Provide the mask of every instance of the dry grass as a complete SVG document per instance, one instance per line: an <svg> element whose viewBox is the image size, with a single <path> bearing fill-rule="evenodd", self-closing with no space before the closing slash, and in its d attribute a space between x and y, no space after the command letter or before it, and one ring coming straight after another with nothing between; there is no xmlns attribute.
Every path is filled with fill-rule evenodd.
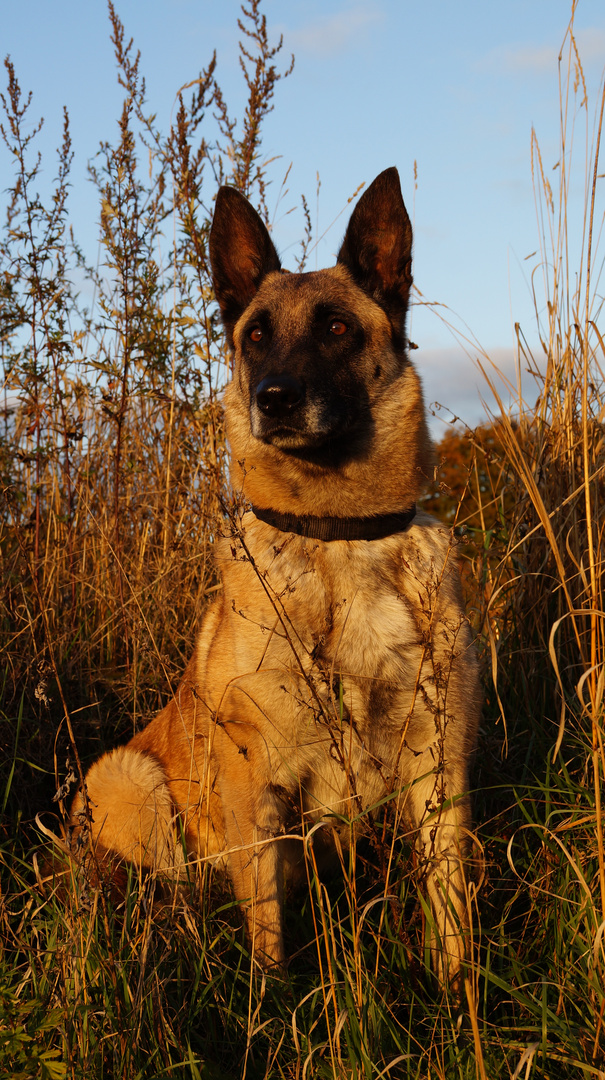
<svg viewBox="0 0 605 1080"><path fill-rule="evenodd" d="M533 164L542 249L534 280L540 356L532 355L519 328L519 363L536 373L536 398L465 438L454 435L444 444L453 494L440 502L445 519L468 528L462 549L485 669L486 709L475 773L475 813L486 872L480 889L470 887L475 952L462 1010L433 986L420 943L421 909L403 858L378 885L369 852L347 855L328 884L309 867L309 893L288 902L291 966L287 983L258 974L247 950L236 906L209 873L200 898L185 888L159 905L153 882L132 881L125 906L114 914L110 896L75 879L60 897L39 893L31 860L41 841L31 824L40 809L45 826L58 829L48 810L57 792L57 816L84 763L140 726L164 703L188 659L195 627L216 584L211 545L227 496L220 390L228 376L210 286L205 246L216 182L228 178L265 207L266 176L260 155L262 124L279 78L259 4L242 13L250 101L241 129L233 125L210 63L189 92L166 139L147 115L138 62L111 7L112 32L125 98L118 144L106 150L94 175L102 208L103 266L89 269L65 229L71 151L67 121L54 194L46 205L36 198L35 124L9 64L3 130L16 170L0 252L4 402L0 460L2 478L0 630L3 656L0 877L0 1070L8 1077L311 1077L605 1077L604 671L603 538L604 466L602 292L601 98L587 142L586 213L580 260L570 265L567 202L582 118L589 115L571 23L562 55L559 190L551 191L535 138ZM88 273L95 300L90 312L81 310L71 285L76 271Z"/></svg>

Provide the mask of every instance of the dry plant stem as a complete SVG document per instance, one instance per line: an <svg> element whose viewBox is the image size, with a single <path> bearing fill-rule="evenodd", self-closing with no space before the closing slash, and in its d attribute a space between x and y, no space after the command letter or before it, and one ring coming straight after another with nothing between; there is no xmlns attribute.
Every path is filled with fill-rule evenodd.
<svg viewBox="0 0 605 1080"><path fill-rule="evenodd" d="M175 401L176 340L176 268L175 271L175 294L172 313L173 317L172 360L170 410L168 425L168 445L166 465L166 477L164 511L163 546L163 556L166 557L168 542L168 530L170 498L172 447ZM176 242L175 244L175 259L176 257Z"/></svg>
<svg viewBox="0 0 605 1080"><path fill-rule="evenodd" d="M605 1011L605 998L601 1005L595 1035L592 1057L593 1061L596 1059L599 1052L599 1048L600 1034L603 1026L603 1022Z"/></svg>
<svg viewBox="0 0 605 1080"><path fill-rule="evenodd" d="M47 610L42 598L37 574L35 572L35 567L29 560L26 550L22 547L22 556L29 565L31 577L43 623L45 641L61 702L64 718L68 732L71 748L74 754L80 785L84 788L85 771L83 769L77 747L70 714L64 694L56 660L52 634L48 622ZM19 530L15 529L17 535L21 543ZM58 777L56 779L58 787Z"/></svg>
<svg viewBox="0 0 605 1080"><path fill-rule="evenodd" d="M467 1000L475 1053L475 1060L478 1080L488 1080L484 1060L479 1030L476 1003L471 981L465 978L464 987Z"/></svg>
<svg viewBox="0 0 605 1080"><path fill-rule="evenodd" d="M65 721L78 772L81 788L85 792L84 772L78 751L69 711L63 690L56 661L52 635L48 623L46 608L42 601L37 575L32 571L32 579L43 621L46 643L62 706ZM117 992L117 974L114 963L109 964L109 973L114 989L117 1013L120 1020L122 1010L121 999ZM105 930L108 938L110 934L109 917L104 893L102 889L100 894ZM124 1053L127 1038L121 1024L119 1037L122 1053ZM88 842L91 856L96 862L96 854L94 850L92 834L89 829L88 834ZM90 808L86 799L84 799L85 814L90 818Z"/></svg>
<svg viewBox="0 0 605 1080"><path fill-rule="evenodd" d="M605 860L601 792L601 775L605 780L605 764L602 739L603 709L602 694L597 698L598 672L598 657L602 656L604 644L600 611L602 605L597 584L597 573L594 548L590 477L588 413L588 394L590 347L589 333L590 327L590 293L592 248L595 200L598 175L598 165L605 105L605 83L602 92L598 127L595 144L589 220L586 280L585 319L583 347L582 413L585 505L591 587L591 631L590 684L594 786L601 900L601 917L605 920Z"/></svg>
<svg viewBox="0 0 605 1080"><path fill-rule="evenodd" d="M325 953L328 970L328 977L327 984L322 975L321 983L324 1002L324 1006L332 1066L336 1076L335 1050L333 1034L329 1019L329 1003L331 999L333 1005L336 1025L338 1025L338 1005L334 988L336 983L335 976L332 965L332 951L329 932L327 924L324 899L324 886L322 885L314 852L313 845L309 844L306 849L310 854L313 870L313 879L321 916L322 932L320 936L316 927L316 938L318 954L321 967L321 954L320 943L322 936L325 946ZM313 916L315 922L315 912Z"/></svg>

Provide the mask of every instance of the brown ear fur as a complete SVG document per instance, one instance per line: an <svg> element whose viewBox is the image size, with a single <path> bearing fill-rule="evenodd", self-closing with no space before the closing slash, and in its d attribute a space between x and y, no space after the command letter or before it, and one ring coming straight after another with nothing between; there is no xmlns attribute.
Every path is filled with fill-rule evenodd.
<svg viewBox="0 0 605 1080"><path fill-rule="evenodd" d="M263 278L269 273L281 269L280 261L267 229L260 217L244 196L234 188L224 186L218 191L209 242L209 250L215 294L220 307L229 345L233 346L232 333L236 322L255 295Z"/></svg>
<svg viewBox="0 0 605 1080"><path fill-rule="evenodd" d="M412 228L402 197L398 171L393 167L382 172L360 198L352 214L338 257L338 262L346 266L359 286L385 309L397 331L403 334L412 278L411 268Z"/></svg>

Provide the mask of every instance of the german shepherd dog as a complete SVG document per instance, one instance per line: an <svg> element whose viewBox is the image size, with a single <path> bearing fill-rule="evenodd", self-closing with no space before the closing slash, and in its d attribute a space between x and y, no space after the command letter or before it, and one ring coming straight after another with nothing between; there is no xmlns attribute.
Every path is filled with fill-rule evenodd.
<svg viewBox="0 0 605 1080"><path fill-rule="evenodd" d="M95 852L172 875L188 860L207 859L225 867L245 916L254 954L267 969L285 965L282 906L285 879L302 875L307 842L320 852L346 847L387 802L399 836L412 829L421 887L430 901L429 929L434 968L442 981L456 976L464 959L467 897L463 867L470 821L467 775L480 709L477 663L461 599L461 588L448 530L415 506L431 472L432 455L419 380L406 350L405 321L411 283L412 232L394 167L379 175L355 207L334 268L306 273L285 273L264 223L237 189L220 188L209 242L215 292L234 362L234 376L225 393L227 431L240 516L216 545L223 591L206 616L191 660L172 701L142 732L92 765L85 779ZM86 796L79 792L71 809L74 830L81 830Z"/></svg>

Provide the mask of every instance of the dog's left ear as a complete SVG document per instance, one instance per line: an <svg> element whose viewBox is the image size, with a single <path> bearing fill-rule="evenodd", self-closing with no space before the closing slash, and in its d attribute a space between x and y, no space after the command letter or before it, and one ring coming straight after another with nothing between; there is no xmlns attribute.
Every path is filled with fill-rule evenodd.
<svg viewBox="0 0 605 1080"><path fill-rule="evenodd" d="M403 332L412 279L411 268L412 228L402 197L398 171L393 167L382 172L360 198L352 214L338 257L338 262L346 266L359 286L385 308L395 327Z"/></svg>
<svg viewBox="0 0 605 1080"><path fill-rule="evenodd" d="M281 270L280 261L267 229L257 212L243 195L235 188L224 186L218 192L209 240L209 252L213 275L214 290L221 312L229 343L233 344L233 329L240 316L254 297L266 273Z"/></svg>

